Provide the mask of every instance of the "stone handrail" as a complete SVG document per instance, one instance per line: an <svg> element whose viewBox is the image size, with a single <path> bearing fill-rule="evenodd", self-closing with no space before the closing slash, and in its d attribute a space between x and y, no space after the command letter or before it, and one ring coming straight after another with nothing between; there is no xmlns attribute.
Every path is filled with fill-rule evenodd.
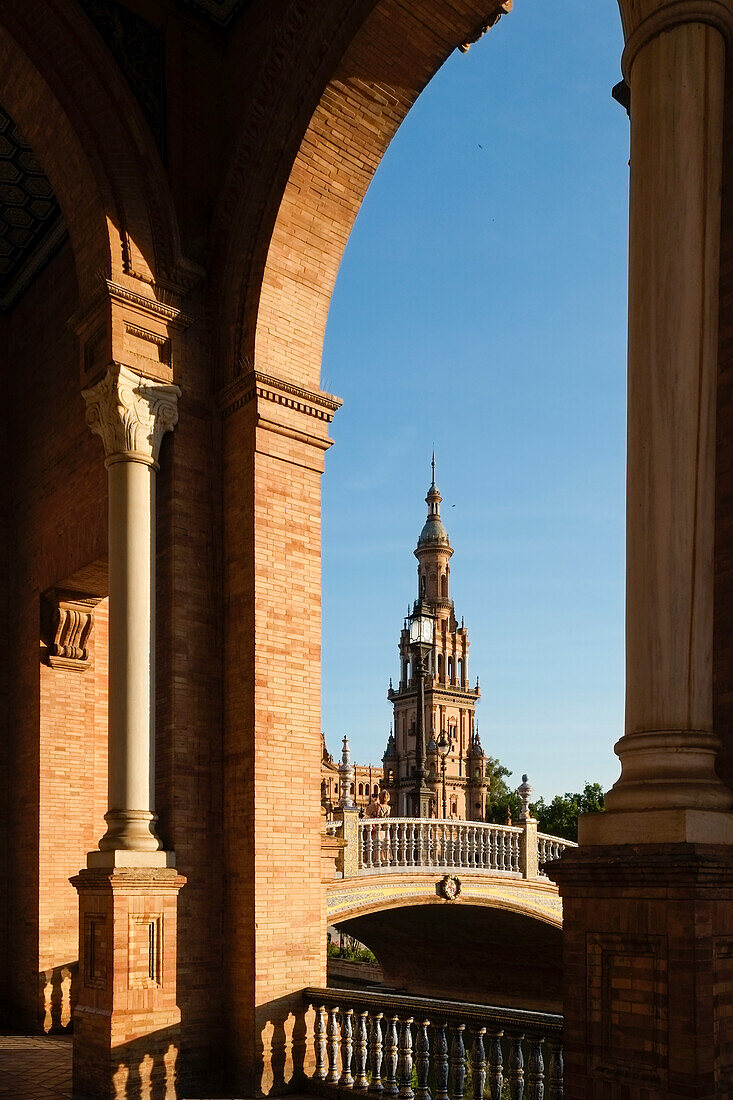
<svg viewBox="0 0 733 1100"><path fill-rule="evenodd" d="M420 869L433 871L457 870L504 874L527 878L546 878L542 871L543 864L559 857L565 847L575 847L573 842L537 832L536 821L529 819L516 826L457 820L386 817L359 819L357 810L347 809L337 824L345 845L341 868L343 877Z"/></svg>
<svg viewBox="0 0 733 1100"><path fill-rule="evenodd" d="M332 988L305 989L306 1003L314 1009L315 1070L309 1082L310 1090L325 1095L344 1089L407 1100L463 1100L468 1084L473 1100L508 1096L515 1100L561 1100L563 1092L562 1016L426 998Z"/></svg>
<svg viewBox="0 0 733 1100"><path fill-rule="evenodd" d="M436 868L467 868L520 873L520 838L523 831L520 827L435 819L387 818L379 820L359 821L359 870L391 870L417 867Z"/></svg>

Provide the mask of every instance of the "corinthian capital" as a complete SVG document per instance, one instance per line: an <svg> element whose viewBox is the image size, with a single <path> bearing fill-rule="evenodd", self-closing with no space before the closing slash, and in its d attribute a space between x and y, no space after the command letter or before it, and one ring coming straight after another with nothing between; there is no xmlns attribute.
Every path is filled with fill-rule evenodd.
<svg viewBox="0 0 733 1100"><path fill-rule="evenodd" d="M107 458L115 456L127 456L152 463L157 462L163 433L174 428L178 420L177 402L181 392L178 386L153 381L121 365L113 365L103 380L92 388L82 391L87 407L86 420L92 432L101 436Z"/></svg>

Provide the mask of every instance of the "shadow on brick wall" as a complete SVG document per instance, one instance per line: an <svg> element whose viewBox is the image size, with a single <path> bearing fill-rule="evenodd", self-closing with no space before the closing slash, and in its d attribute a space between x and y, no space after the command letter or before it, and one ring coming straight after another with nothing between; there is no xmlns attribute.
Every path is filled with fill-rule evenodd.
<svg viewBox="0 0 733 1100"><path fill-rule="evenodd" d="M176 1086L176 1078L180 1039L180 1026L157 1030L140 1038L107 1050L103 1046L95 1047L92 1035L82 1036L78 1028L74 1040L73 1063L73 1100L97 1100L102 1096L113 1096L118 1100L175 1100L180 1094ZM84 1038L93 1041L85 1043Z"/></svg>
<svg viewBox="0 0 733 1100"><path fill-rule="evenodd" d="M42 1030L46 1033L60 1033L71 1032L73 1012L76 1001L76 993L78 977L78 960L74 960L39 972L39 991L42 1016Z"/></svg>
<svg viewBox="0 0 733 1100"><path fill-rule="evenodd" d="M308 1045L308 1036L313 1034L311 1014L304 1003L302 995L298 994L274 1000L259 1007L257 1015L258 1025L253 1072L248 1095L279 1095L303 1088L313 1069L312 1043ZM236 1083L244 1085L245 1081Z"/></svg>

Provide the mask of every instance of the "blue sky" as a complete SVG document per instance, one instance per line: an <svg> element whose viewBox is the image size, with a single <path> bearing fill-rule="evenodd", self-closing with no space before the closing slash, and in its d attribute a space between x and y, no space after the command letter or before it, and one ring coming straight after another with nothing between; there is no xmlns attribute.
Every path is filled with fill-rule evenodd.
<svg viewBox="0 0 733 1100"><path fill-rule="evenodd" d="M397 639L407 605L417 595L414 547L425 517L432 445L436 449L444 518L453 546L452 597L470 632L472 676L479 675L482 691L478 717L484 747L513 770L517 783L526 770L539 795L578 789L589 779L611 786L619 773L612 746L622 732L628 119L609 94L619 77L621 34L615 0L565 0L561 10L540 0L515 0L514 11L465 55L454 53L418 100L391 145L366 196L344 256L331 306L324 355L322 386L342 397L323 483L323 726L333 752L346 731L359 762L380 761L392 716L385 689L397 670Z"/></svg>

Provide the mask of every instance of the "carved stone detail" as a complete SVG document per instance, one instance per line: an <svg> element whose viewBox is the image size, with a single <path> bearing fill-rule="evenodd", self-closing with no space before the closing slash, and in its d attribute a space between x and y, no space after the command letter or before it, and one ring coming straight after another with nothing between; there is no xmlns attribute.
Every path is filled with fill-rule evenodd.
<svg viewBox="0 0 733 1100"><path fill-rule="evenodd" d="M82 672L89 666L90 656L88 648L93 624L93 611L101 597L87 597L77 593L53 589L44 594L46 627L44 631L47 648L46 661L51 668Z"/></svg>
<svg viewBox="0 0 733 1100"><path fill-rule="evenodd" d="M436 891L438 895L448 901L454 901L461 894L461 883L460 879L447 873L436 885Z"/></svg>
<svg viewBox="0 0 733 1100"><path fill-rule="evenodd" d="M181 392L179 386L152 381L122 365L115 364L108 371L104 379L92 388L81 391L87 405L86 421L92 432L101 436L107 458L128 456L152 464L157 462L163 434L174 428L178 420L177 402Z"/></svg>

